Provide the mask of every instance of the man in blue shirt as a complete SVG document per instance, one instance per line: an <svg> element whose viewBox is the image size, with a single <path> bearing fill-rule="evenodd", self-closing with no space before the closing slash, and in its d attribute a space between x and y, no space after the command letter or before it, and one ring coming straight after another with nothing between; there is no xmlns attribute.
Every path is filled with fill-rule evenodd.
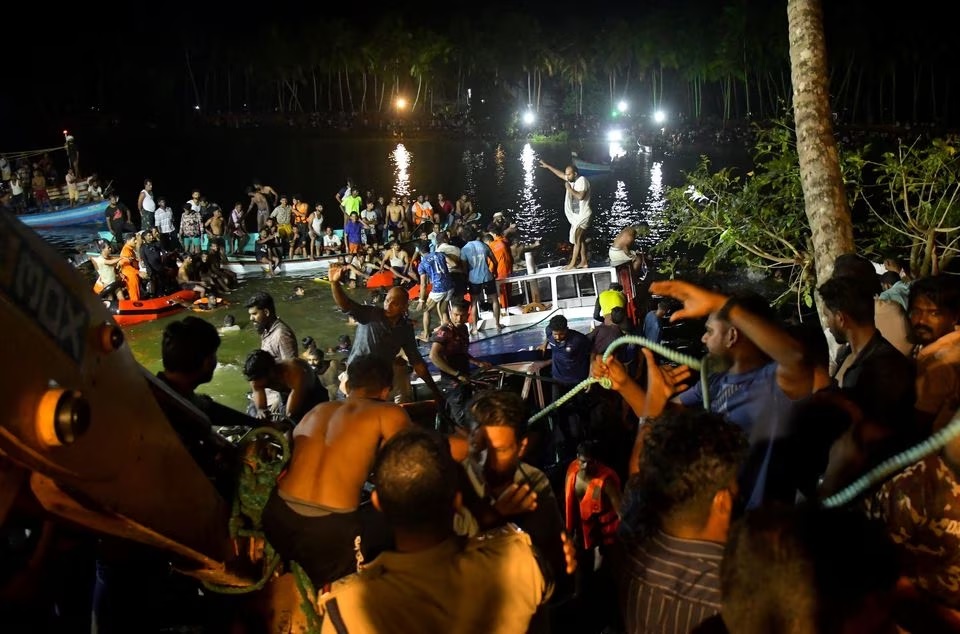
<svg viewBox="0 0 960 634"><path fill-rule="evenodd" d="M477 331L477 318L481 296L486 297L492 303L492 309L497 330L501 331L499 297L496 286L496 260L490 248L480 240L478 230L471 226L466 226L463 232L466 243L461 250L461 258L468 270L468 287L471 298L470 333L475 335Z"/></svg>
<svg viewBox="0 0 960 634"><path fill-rule="evenodd" d="M707 317L706 331L702 339L712 357L724 361L728 369L710 375L708 381L709 411L723 415L742 429L749 440L749 456L740 477L740 491L748 508L760 505L767 495L766 482L775 445L787 435L787 419L792 402L812 394L816 385L830 381L824 368L812 367L802 343L794 339L778 326L766 301L756 296L727 297L681 281L651 283L650 292L684 301L684 308L671 315L671 320ZM662 412L674 389L668 375L652 363L652 354L645 350L649 371L648 389L645 391L623 375L606 371L618 362L598 363L596 375L609 377L638 416L657 416ZM703 393L699 383L673 401L688 407L703 407ZM635 456L639 450L639 442L634 451Z"/></svg>
<svg viewBox="0 0 960 634"><path fill-rule="evenodd" d="M348 253L358 253L362 244L363 225L359 221L358 214L354 212L350 214L349 220L344 224L344 234L348 249Z"/></svg>
<svg viewBox="0 0 960 634"><path fill-rule="evenodd" d="M445 254L438 252L429 253L429 241L423 241L420 246L422 256L418 271L420 275L420 294L417 305L424 310L422 314L423 326L422 341L430 341L431 332L430 327L431 313L436 306L441 326L449 322L448 305L454 294L453 279L449 271ZM428 278L432 289L427 294L427 282Z"/></svg>
<svg viewBox="0 0 960 634"><path fill-rule="evenodd" d="M658 343L662 342L662 332L661 319L664 317L669 306L667 301L663 300L658 302L657 309L648 312L645 317L643 327L643 337L653 342Z"/></svg>
<svg viewBox="0 0 960 634"><path fill-rule="evenodd" d="M550 321L545 331L546 341L537 348L543 353L550 347L552 354L552 377L555 382L551 384L553 403L590 375L590 367L592 343L588 337L582 333L568 328L568 323L564 315L555 315ZM554 429L559 428L562 438L558 453L559 460L566 461L572 459L582 434L580 412L587 408L582 390L572 399L554 411Z"/></svg>

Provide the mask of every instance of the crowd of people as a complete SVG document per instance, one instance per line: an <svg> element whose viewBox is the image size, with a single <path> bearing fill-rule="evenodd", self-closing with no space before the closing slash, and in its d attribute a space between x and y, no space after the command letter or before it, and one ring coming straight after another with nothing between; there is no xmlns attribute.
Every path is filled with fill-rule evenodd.
<svg viewBox="0 0 960 634"><path fill-rule="evenodd" d="M243 363L251 394L246 425L283 421L293 452L262 513L263 534L286 564L298 563L320 591L316 601L324 632L713 632L960 632L960 437L890 476L856 484L875 467L946 428L960 405L960 284L944 274L915 280L899 262L889 259L883 276L861 255L840 255L816 293L828 329L781 322L765 298L752 294L728 294L677 280L650 283L651 304L633 312L621 286L598 293L594 328L581 333L560 314L548 319L539 351L550 359L551 412L541 417L516 390L487 388L474 377L490 364L469 351L479 301L490 301L498 328L502 303L495 281L510 275L525 248L502 213L483 226L468 200L408 201L361 194L351 181L335 197L345 218L344 243L329 273L332 300L356 323L356 334L340 348L346 359L329 358L310 336L301 340L279 316L275 298L260 291L245 304L262 342ZM169 324L163 336L163 381L217 420L229 416L194 390L212 377L220 335L208 321L190 317ZM246 211L238 204L240 227L254 210L261 234L283 241L288 258L299 236L328 231L320 204L304 217L302 201L257 183ZM628 333L659 342L666 322L703 319L704 376L633 344L606 356L610 344ZM149 226L125 237L119 259L105 248L102 266L119 266L123 278L143 276L129 264L130 252L145 263L153 284L153 244L162 263L167 230L145 184L137 210ZM543 165L564 180L573 245L589 230L589 185L571 168L562 171ZM233 225L215 208L205 220L199 191L183 211L212 233L211 249L226 252ZM638 228L629 226L612 242L609 259L639 277L647 266L633 247ZM437 425L417 425L403 404L412 399L412 375L419 377L437 405ZM357 302L346 288L381 272L393 277L379 305ZM183 261L196 257L182 222L178 238ZM824 502L855 484L859 487L839 509ZM595 387L566 396L588 378L605 381L612 389ZM219 282L186 276L208 290ZM568 267L581 266L582 251L573 253ZM302 257L323 257L311 243ZM411 288L420 318L411 320Z"/></svg>
<svg viewBox="0 0 960 634"><path fill-rule="evenodd" d="M822 503L892 456L946 427L960 403L960 287L948 276L912 279L893 261L883 279L862 256L845 255L817 291L829 324L827 332L780 323L766 301L756 295L726 295L681 281L653 282L649 291L659 299L636 325L626 317L626 295L615 287L599 294L596 328L579 333L558 315L545 327L543 351L551 350L555 399L586 377L608 379L613 390L590 389L535 423L528 403L515 390L473 390L471 373L486 363L469 355L465 304L450 301L446 325L432 332L429 357L442 378L436 383L417 343L406 291L393 287L379 306L357 303L343 289L346 266L331 269L332 299L359 324L345 364L313 384L292 331L278 318L271 298L260 293L247 304L263 340L245 366L253 390L276 389L283 412L294 420L292 461L273 491L262 518L266 538L287 562L297 561L321 592L317 602L325 631L815 632L954 632L960 623L958 507L960 440L955 439L891 477L872 482L842 508L824 508ZM705 381L695 381L692 369L659 360L651 351L623 346L605 360L608 343L631 331L657 340L666 320L706 319L703 342L713 361ZM438 428L416 424L393 397L410 389L411 371L420 376L448 417ZM565 451L543 452L552 432Z"/></svg>

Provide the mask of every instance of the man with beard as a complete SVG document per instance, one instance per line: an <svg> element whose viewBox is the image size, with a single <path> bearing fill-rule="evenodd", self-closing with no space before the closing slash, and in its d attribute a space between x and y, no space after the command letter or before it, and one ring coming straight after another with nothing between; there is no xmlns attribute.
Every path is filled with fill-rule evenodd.
<svg viewBox="0 0 960 634"><path fill-rule="evenodd" d="M261 349L270 353L278 362L288 359L294 359L298 357L298 346L296 337L291 328L277 317L274 300L270 294L260 291L250 298L246 304L250 318L255 324L257 331L261 338Z"/></svg>
<svg viewBox="0 0 960 634"><path fill-rule="evenodd" d="M875 325L873 289L865 286L861 278L842 275L833 277L818 288L829 331L841 345L836 361L837 370L833 375L843 393L858 409L852 425L834 444L821 493L834 492L885 458L919 440L923 436L914 419L915 387L915 372L913 363L884 338Z"/></svg>
<svg viewBox="0 0 960 634"><path fill-rule="evenodd" d="M908 316L910 320L913 342L918 344L915 355L917 367L916 385L917 397L915 406L919 423L924 433L935 432L947 424L960 405L960 331L955 330L960 314L960 289L952 278L941 276L923 278L911 284L908 303Z"/></svg>
<svg viewBox="0 0 960 634"><path fill-rule="evenodd" d="M566 218L570 224L569 242L573 245L570 262L564 267L565 269L584 268L588 267L586 236L589 226L592 213L590 205L591 191L589 181L578 173L575 166L567 166L563 172L541 160L539 164L564 181L565 189L564 209Z"/></svg>

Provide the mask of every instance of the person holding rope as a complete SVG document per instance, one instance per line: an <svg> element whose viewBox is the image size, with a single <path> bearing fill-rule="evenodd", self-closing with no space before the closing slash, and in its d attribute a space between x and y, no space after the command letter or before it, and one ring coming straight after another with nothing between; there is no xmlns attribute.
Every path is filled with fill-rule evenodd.
<svg viewBox="0 0 960 634"><path fill-rule="evenodd" d="M485 369L493 366L489 363L475 358L469 354L469 334L466 324L469 306L465 300L457 298L451 302L450 313L450 322L442 325L432 334L431 341L430 360L441 371L440 388L446 393L446 407L449 415L458 430L465 430L465 414L466 406L473 393L472 384L469 376L471 363Z"/></svg>
<svg viewBox="0 0 960 634"><path fill-rule="evenodd" d="M723 415L741 427L749 441L750 453L740 477L740 490L747 508L753 508L768 500L768 475L774 472L792 433L787 428L788 415L794 402L829 384L825 369L811 364L802 343L787 334L777 323L767 302L755 295L729 297L680 281L653 282L649 292L681 300L685 306L671 315L671 323L683 319L707 317L706 332L702 339L710 355L725 362L730 369L709 375L706 381L709 411ZM648 390L641 388L628 376L621 363L614 358L594 363L593 376L611 378L614 387L640 417L656 417L670 402L687 407L702 406L705 391L700 383L674 397L678 383L688 376L686 369L664 370L654 364L652 351L644 349L648 375ZM636 472L644 431L640 426L630 464L631 473Z"/></svg>

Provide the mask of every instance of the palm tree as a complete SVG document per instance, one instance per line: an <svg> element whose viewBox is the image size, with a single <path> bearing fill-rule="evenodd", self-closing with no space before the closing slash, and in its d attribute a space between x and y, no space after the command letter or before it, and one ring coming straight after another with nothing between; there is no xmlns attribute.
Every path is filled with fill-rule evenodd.
<svg viewBox="0 0 960 634"><path fill-rule="evenodd" d="M833 133L831 110L829 101L826 50L823 27L823 16L820 0L787 0L787 10L793 90L793 101L801 179L806 213L811 229L817 280L824 281L830 277L836 256L854 251L852 223L839 162L838 148ZM823 314L820 321L825 322Z"/></svg>

